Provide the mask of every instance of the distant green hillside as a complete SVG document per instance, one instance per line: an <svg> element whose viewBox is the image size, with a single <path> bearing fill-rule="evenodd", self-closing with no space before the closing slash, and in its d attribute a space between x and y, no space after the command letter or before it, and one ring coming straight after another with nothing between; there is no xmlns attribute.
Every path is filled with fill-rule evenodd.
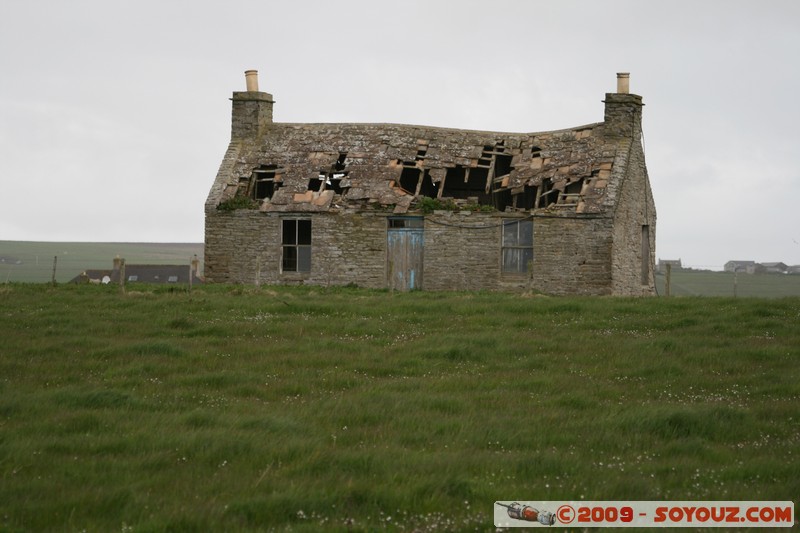
<svg viewBox="0 0 800 533"><path fill-rule="evenodd" d="M49 282L52 276L53 260L57 256L56 279L59 283L67 282L87 269L111 269L114 256L120 255L129 264L188 264L195 253L200 260L202 273L204 254L204 243L83 243L8 241L0 241L0 282ZM736 296L773 298L789 296L800 296L800 275L756 274L739 274L735 279L733 273L704 271L676 270L672 272L671 296L734 296L734 280L736 284ZM665 277L659 273L655 278L659 295L665 295Z"/></svg>
<svg viewBox="0 0 800 533"><path fill-rule="evenodd" d="M671 275L670 295L675 296L726 296L776 298L790 296L800 296L800 275L764 274L735 274L728 272L694 271L687 270L674 270ZM659 295L665 295L665 277L659 273L656 277L657 290Z"/></svg>
<svg viewBox="0 0 800 533"><path fill-rule="evenodd" d="M51 282L54 259L56 256L56 282L67 282L87 269L111 269L114 256L120 255L129 264L188 264L195 253L201 261L202 270L204 243L108 243L0 241L0 282Z"/></svg>

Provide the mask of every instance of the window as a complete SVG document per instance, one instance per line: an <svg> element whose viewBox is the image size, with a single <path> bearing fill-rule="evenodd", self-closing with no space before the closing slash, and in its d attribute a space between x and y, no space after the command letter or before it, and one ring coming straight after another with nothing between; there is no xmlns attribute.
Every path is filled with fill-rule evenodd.
<svg viewBox="0 0 800 533"><path fill-rule="evenodd" d="M170 275L168 278L168 283L174 283L178 282L178 276L176 275Z"/></svg>
<svg viewBox="0 0 800 533"><path fill-rule="evenodd" d="M311 268L311 220L303 219L283 219L282 224L282 272L310 272Z"/></svg>
<svg viewBox="0 0 800 533"><path fill-rule="evenodd" d="M502 242L502 272L523 274L528 272L528 265L533 259L533 222L529 220L505 222L503 225Z"/></svg>
<svg viewBox="0 0 800 533"><path fill-rule="evenodd" d="M134 282L138 281L138 275L129 275L128 277L128 281L130 282Z"/></svg>
<svg viewBox="0 0 800 533"><path fill-rule="evenodd" d="M424 228L424 217L388 217L388 228L393 229L401 229Z"/></svg>

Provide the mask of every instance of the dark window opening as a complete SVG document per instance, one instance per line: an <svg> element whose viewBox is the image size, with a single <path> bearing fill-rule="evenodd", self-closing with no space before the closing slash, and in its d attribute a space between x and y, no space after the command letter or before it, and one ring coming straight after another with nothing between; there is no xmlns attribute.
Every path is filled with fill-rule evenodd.
<svg viewBox="0 0 800 533"><path fill-rule="evenodd" d="M346 166L345 161L347 156L347 152L340 152L337 161L332 164L328 170L320 170L317 178L312 178L308 184L308 190L319 192L326 190L332 190L336 194L342 194L346 191L347 187L342 187L341 182L348 176L348 171L345 170Z"/></svg>
<svg viewBox="0 0 800 533"><path fill-rule="evenodd" d="M491 166L492 154L494 150L492 146L488 145L484 145L482 154L478 161L478 167L485 167L487 168Z"/></svg>
<svg viewBox="0 0 800 533"><path fill-rule="evenodd" d="M416 196L421 186L420 180L423 178L423 172L418 165L418 162L424 161L427 151L427 145L420 143L413 161L406 161L398 159L396 163L402 167L401 174L398 183L403 190L412 195ZM424 175L427 175L428 170L425 170Z"/></svg>
<svg viewBox="0 0 800 533"><path fill-rule="evenodd" d="M410 194L415 195L418 187L421 171L417 168L403 167L400 175L399 184L401 188Z"/></svg>
<svg viewBox="0 0 800 533"><path fill-rule="evenodd" d="M542 187L542 193L539 199L538 207L541 208L547 207L552 204L556 203L558 199L559 192L557 189L553 189L553 182L550 178L543 180L541 187Z"/></svg>
<svg viewBox="0 0 800 533"><path fill-rule="evenodd" d="M254 193L254 199L258 200L271 199L274 194L275 190L281 185L273 180L275 179L265 179L263 180L257 180Z"/></svg>
<svg viewBox="0 0 800 533"><path fill-rule="evenodd" d="M333 171L336 172L345 170L346 164L345 166L345 161L347 156L347 152L340 152L337 161L333 166Z"/></svg>
<svg viewBox="0 0 800 533"><path fill-rule="evenodd" d="M583 179L579 179L570 183L565 187L564 192L566 194L580 194L582 187L583 183Z"/></svg>
<svg viewBox="0 0 800 533"><path fill-rule="evenodd" d="M449 190L455 190L459 188L463 188L466 174L466 169L460 165L455 167L446 169L444 184L443 194L448 195Z"/></svg>
<svg viewBox="0 0 800 533"><path fill-rule="evenodd" d="M513 168L511 165L512 157L511 155L503 154L495 154L495 170L494 175L496 178L504 176L509 174Z"/></svg>
<svg viewBox="0 0 800 533"><path fill-rule="evenodd" d="M322 185L325 181L326 177L325 174L321 174L317 177L311 178L308 183L307 190L317 192L322 190Z"/></svg>
<svg viewBox="0 0 800 533"><path fill-rule="evenodd" d="M505 211L506 207L513 205L513 198L510 189L506 188L495 192L492 196L493 198L493 207L499 211Z"/></svg>
<svg viewBox="0 0 800 533"><path fill-rule="evenodd" d="M424 228L424 221L423 217L389 217L388 220L388 228L393 229L420 228Z"/></svg>
<svg viewBox="0 0 800 533"><path fill-rule="evenodd" d="M250 184L250 191L249 196L258 201L271 199L275 192L282 184L278 171L278 165L260 165L258 168L254 169L249 180Z"/></svg>
<svg viewBox="0 0 800 533"><path fill-rule="evenodd" d="M335 194L343 194L347 187L342 187L341 182L347 177L347 172L336 172L329 176L325 182L325 190L333 190Z"/></svg>
<svg viewBox="0 0 800 533"><path fill-rule="evenodd" d="M579 179L570 183L566 185L563 192L560 196L559 203L568 204L577 204L580 199L580 194L582 190L583 184L583 179Z"/></svg>
<svg viewBox="0 0 800 533"><path fill-rule="evenodd" d="M520 220L522 221L505 222L503 225L502 240L502 272L509 273L523 274L529 272L529 265L533 259L533 222L530 220Z"/></svg>
<svg viewBox="0 0 800 533"><path fill-rule="evenodd" d="M303 219L284 219L282 222L282 270L285 272L310 272L311 268L311 220Z"/></svg>
<svg viewBox="0 0 800 533"><path fill-rule="evenodd" d="M468 168L457 166L455 168L447 168L442 193L442 197L451 197L455 199L467 199L473 197L477 198L480 205L492 204L492 200L490 195L486 193L486 182L488 175L488 169L479 167L475 168Z"/></svg>
<svg viewBox="0 0 800 533"><path fill-rule="evenodd" d="M491 198L486 192L486 182L488 175L488 169L484 168L465 168L458 165L456 168L447 168L442 196L458 199L466 199L472 197L477 197L480 204L491 204Z"/></svg>
<svg viewBox="0 0 800 533"><path fill-rule="evenodd" d="M534 209L535 205L536 197L538 188L535 186L529 186L525 185L522 193L517 195L517 200L516 207L526 210Z"/></svg>
<svg viewBox="0 0 800 533"><path fill-rule="evenodd" d="M423 174L422 181L419 194L427 197L436 198L438 194L439 188L438 184L433 182L428 169L426 169Z"/></svg>

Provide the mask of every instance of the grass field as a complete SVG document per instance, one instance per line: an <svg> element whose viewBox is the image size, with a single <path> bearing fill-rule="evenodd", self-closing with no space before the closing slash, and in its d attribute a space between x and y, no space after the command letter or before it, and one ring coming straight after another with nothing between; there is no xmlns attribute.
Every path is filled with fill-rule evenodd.
<svg viewBox="0 0 800 533"><path fill-rule="evenodd" d="M111 269L114 257L118 255L126 260L127 264L174 264L189 265L193 255L197 254L202 262L204 243L112 243L7 241L0 241L0 282L21 282L46 283L52 280L54 257L56 257L56 281L62 283L70 280L88 269Z"/></svg>
<svg viewBox="0 0 800 533"><path fill-rule="evenodd" d="M707 296L777 298L792 296L800 296L800 275L764 274L736 274L729 272L723 272L676 270L671 273L670 295L675 296ZM665 295L665 277L659 273L656 277L657 290L660 295Z"/></svg>
<svg viewBox="0 0 800 533"><path fill-rule="evenodd" d="M0 529L4 531L491 531L494 500L790 500L800 495L800 299L660 298L550 298L488 293L397 293L351 289L203 286L189 293L152 286L122 294L115 286L0 285Z"/></svg>

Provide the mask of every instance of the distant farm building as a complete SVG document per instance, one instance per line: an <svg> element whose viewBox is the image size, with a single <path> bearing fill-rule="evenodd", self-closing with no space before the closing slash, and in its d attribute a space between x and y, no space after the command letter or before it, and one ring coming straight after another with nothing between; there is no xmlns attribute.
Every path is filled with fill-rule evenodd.
<svg viewBox="0 0 800 533"><path fill-rule="evenodd" d="M752 274L780 274L793 273L792 269L795 268L789 266L782 262L766 262L760 263L753 261L728 261L724 266L725 272L732 272Z"/></svg>
<svg viewBox="0 0 800 533"><path fill-rule="evenodd" d="M89 269L84 271L69 282L74 283L119 283L123 275L125 283L133 283L186 284L190 283L195 284L203 283L203 279L198 274L198 268L199 262L195 256L190 265L159 265L125 264L119 257L115 258L111 269Z"/></svg>
<svg viewBox="0 0 800 533"><path fill-rule="evenodd" d="M778 273L782 274L787 273L788 267L785 263L781 262L766 262L764 263L760 263L764 273Z"/></svg>
<svg viewBox="0 0 800 533"><path fill-rule="evenodd" d="M756 271L756 267L757 263L755 261L745 260L747 261L739 260L732 260L725 263L724 267L724 271L729 272L743 273L754 274Z"/></svg>
<svg viewBox="0 0 800 533"><path fill-rule="evenodd" d="M668 265L673 271L677 270L682 269L682 263L681 259L671 260L659 259L657 269L658 273L666 273Z"/></svg>

